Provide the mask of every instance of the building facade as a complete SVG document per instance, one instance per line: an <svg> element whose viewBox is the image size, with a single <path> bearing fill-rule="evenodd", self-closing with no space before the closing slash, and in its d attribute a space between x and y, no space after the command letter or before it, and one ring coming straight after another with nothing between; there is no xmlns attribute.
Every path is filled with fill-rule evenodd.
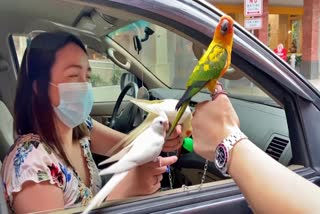
<svg viewBox="0 0 320 214"><path fill-rule="evenodd" d="M262 29L249 30L264 43L273 50L275 50L279 44L282 44L288 53L287 58L288 63L290 63L290 57L293 53L295 56L295 68L299 71L308 79L318 79L320 74L319 70L320 54L320 50L319 46L320 36L319 32L320 26L319 20L320 14L320 0L259 0L262 1L263 8L261 16L262 22ZM243 26L246 18L253 18L244 15L244 0L207 0L221 10L234 18L237 22Z"/></svg>

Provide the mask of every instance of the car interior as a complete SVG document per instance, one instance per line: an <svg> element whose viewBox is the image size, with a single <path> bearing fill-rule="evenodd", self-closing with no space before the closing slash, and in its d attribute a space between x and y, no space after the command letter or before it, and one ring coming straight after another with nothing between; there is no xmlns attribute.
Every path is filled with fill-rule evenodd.
<svg viewBox="0 0 320 214"><path fill-rule="evenodd" d="M7 152L14 141L13 120L13 107L15 92L16 80L23 52L32 38L42 32L60 30L70 32L76 35L86 44L92 69L92 84L94 88L95 103L91 115L94 119L121 132L128 133L139 125L147 114L130 103L130 99L135 98L154 100L169 99L178 99L183 94L188 77L206 47L203 43L179 30L158 21L115 8L109 7L97 8L83 4L76 4L72 1L53 1L47 0L35 1L2 0L0 11L0 74L0 158L2 162ZM255 80L239 65L240 61L233 61L227 73L220 81L228 93L230 99L240 119L242 131L260 148L282 164L295 169L289 135L287 115L281 102L275 98ZM185 188L200 184L205 160L199 156L182 148L178 162L173 166L174 188L181 192ZM224 183L233 181L224 177L215 168L214 164L210 162L204 186ZM204 90L193 98L190 105L193 110L197 103L210 99L209 91ZM168 190L168 178L164 178L163 185L163 190ZM97 163L106 158L101 156L95 155ZM172 190L156 193L161 196L169 194Z"/></svg>

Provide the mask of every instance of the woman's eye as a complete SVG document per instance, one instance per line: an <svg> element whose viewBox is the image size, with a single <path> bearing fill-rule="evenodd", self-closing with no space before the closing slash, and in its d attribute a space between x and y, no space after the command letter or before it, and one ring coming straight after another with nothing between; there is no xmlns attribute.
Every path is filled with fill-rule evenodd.
<svg viewBox="0 0 320 214"><path fill-rule="evenodd" d="M69 75L70 78L75 78L79 76L76 74L72 74L74 75Z"/></svg>

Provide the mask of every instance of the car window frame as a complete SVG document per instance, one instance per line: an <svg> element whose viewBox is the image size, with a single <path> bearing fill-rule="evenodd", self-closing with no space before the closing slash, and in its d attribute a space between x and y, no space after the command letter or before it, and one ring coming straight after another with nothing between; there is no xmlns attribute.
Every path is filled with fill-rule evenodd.
<svg viewBox="0 0 320 214"><path fill-rule="evenodd" d="M319 110L318 104L310 104L310 100L319 96L317 93L312 94L312 89L307 85L299 85L300 78L295 74L290 74L291 70L284 64L272 58L272 54L257 42L255 38L247 37L252 40L248 43L253 45L257 50L267 54L270 58L271 62L275 62L279 67L283 69L283 73L295 76L297 82L290 82L288 77L282 84L276 81L275 82L271 72L263 67L257 67L254 63L246 60L242 54L239 40L236 47L237 51L232 54L233 63L239 65L246 73L249 77L255 77L255 82L264 88L268 86L274 90L267 90L271 95L282 104L286 111L290 133L290 138L294 137L294 143L296 151L301 151L301 158L295 161L301 161L306 167L295 172L311 179L317 178L317 173L316 169L320 167L320 158L314 156L313 149L319 150L320 145L313 144L311 147L307 145L312 143L307 141L304 135L311 134L307 132L308 120L312 118L312 112ZM153 211L164 212L173 211L179 208L184 209L193 206L194 210L200 211L205 205L209 206L218 207L224 211L229 204L235 205L231 202L237 201L237 207L239 212L244 211L250 211L250 209L235 183L219 185L214 187L205 187L202 191L175 193L166 195L166 197L153 197L149 199L145 198L137 201L110 207L98 211L123 211L131 209L137 211ZM151 7L148 3L139 5L145 9L138 9L133 6L128 5L128 1L118 1L106 1L102 2L94 1L88 2L88 5L95 3L96 7L115 3L114 6L120 8L126 6L128 11L134 12L141 16L145 15L147 18L157 20L162 19L169 22L165 23L173 27L175 26L182 32L190 37L197 32L192 24L188 26L179 23L179 16L170 18L164 14L155 17L150 11L156 12L157 7ZM212 30L207 27L203 32L193 36L207 46L211 40L210 34ZM214 17L216 21L220 14L212 10L204 5L202 5L202 10L206 10L209 17ZM236 27L236 33L239 39L247 33ZM183 8L175 7L177 13L186 13ZM318 133L313 133L314 139L317 139ZM301 92L301 88L306 90L306 93ZM295 130L301 130L300 132L292 133ZM184 2L187 4L195 4L191 2ZM220 203L223 199L226 203ZM158 1L158 4L165 4ZM204 28L202 22L199 23ZM259 72L259 76L255 75ZM194 207L196 203L198 207ZM298 84L296 87L294 83Z"/></svg>

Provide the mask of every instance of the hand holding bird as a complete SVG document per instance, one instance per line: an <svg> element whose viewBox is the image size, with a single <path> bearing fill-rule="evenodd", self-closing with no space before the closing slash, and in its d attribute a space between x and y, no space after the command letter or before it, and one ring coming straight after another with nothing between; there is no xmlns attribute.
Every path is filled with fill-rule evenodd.
<svg viewBox="0 0 320 214"><path fill-rule="evenodd" d="M149 127L142 132L132 143L132 145L125 155L120 158L119 161L107 168L102 170L99 175L114 174L108 182L98 193L91 201L90 203L83 213L87 213L102 202L110 193L124 178L128 174L129 170L133 169L151 161L155 161L159 160L161 165L161 159L157 159L162 149L163 145L165 141L166 131L169 125L168 118L164 112L160 112L160 115L153 120ZM100 163L103 164L104 162Z"/></svg>

